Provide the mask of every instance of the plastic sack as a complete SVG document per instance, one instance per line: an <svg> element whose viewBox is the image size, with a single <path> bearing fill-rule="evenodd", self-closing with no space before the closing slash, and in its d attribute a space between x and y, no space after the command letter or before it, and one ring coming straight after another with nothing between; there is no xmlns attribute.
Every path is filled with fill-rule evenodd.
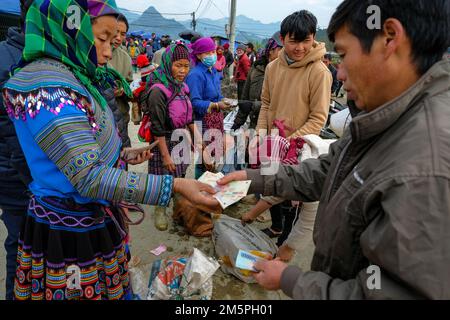
<svg viewBox="0 0 450 320"><path fill-rule="evenodd" d="M224 131L226 132L230 132L233 125L236 117L239 111L239 107L236 107L235 109L228 113L224 119Z"/></svg>
<svg viewBox="0 0 450 320"><path fill-rule="evenodd" d="M188 262L185 268L184 276L182 279L180 287L180 292L185 300L210 300L213 292L213 276L220 266L218 262L213 257L208 257L195 247L193 253Z"/></svg>
<svg viewBox="0 0 450 320"><path fill-rule="evenodd" d="M149 284L149 290L147 300L210 300L212 296L213 286L213 281L212 277L220 266L213 258L208 257L199 250L194 248L192 254L188 257L178 256L166 259L154 261L152 267Z"/></svg>
<svg viewBox="0 0 450 320"><path fill-rule="evenodd" d="M141 85L141 79L137 79L133 81L130 85L131 90L134 91L138 89Z"/></svg>
<svg viewBox="0 0 450 320"><path fill-rule="evenodd" d="M147 296L148 292L148 286L147 286L143 272L138 268L131 268L128 270L130 278L131 286L134 295L134 299L139 300L145 300Z"/></svg>
<svg viewBox="0 0 450 320"><path fill-rule="evenodd" d="M225 215L222 215L214 221L213 238L216 254L221 262L221 270L225 273L230 274L247 283L255 283L253 276L251 271L242 270L235 267L235 262L240 249L259 256L265 259L270 259L277 253L277 247L268 236L258 229L249 225L242 226L241 220L235 219Z"/></svg>
<svg viewBox="0 0 450 320"><path fill-rule="evenodd" d="M332 115L331 115L329 128L339 137L342 137L345 130L348 126L352 120L352 116L351 116L349 108L345 109Z"/></svg>

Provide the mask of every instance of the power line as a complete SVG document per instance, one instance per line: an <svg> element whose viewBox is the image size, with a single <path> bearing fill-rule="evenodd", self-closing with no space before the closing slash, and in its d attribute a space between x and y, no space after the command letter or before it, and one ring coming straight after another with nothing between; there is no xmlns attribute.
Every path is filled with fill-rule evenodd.
<svg viewBox="0 0 450 320"><path fill-rule="evenodd" d="M121 10L129 11L127 12L137 13L143 15L145 12L145 15L165 15L182 16L190 15L193 13L162 13L160 12L148 13L145 11L140 11L127 9L123 8L119 8L119 12Z"/></svg>
<svg viewBox="0 0 450 320"><path fill-rule="evenodd" d="M208 0L207 4L205 5L201 14L199 14L198 18L199 18L204 15L207 11L209 11L211 4L211 0Z"/></svg>
<svg viewBox="0 0 450 320"><path fill-rule="evenodd" d="M200 2L196 10L195 11L196 14L200 8L200 7L203 2L203 0L200 0Z"/></svg>
<svg viewBox="0 0 450 320"><path fill-rule="evenodd" d="M248 31L249 30L236 29L241 35L248 39L247 35L254 35L262 37L268 37L271 35L256 32ZM224 29L223 27L209 23L206 23L202 21L198 21L198 24L201 24L208 27L223 31Z"/></svg>
<svg viewBox="0 0 450 320"><path fill-rule="evenodd" d="M227 17L228 15L224 13L223 12L215 3L214 0L211 0L212 4L219 10L221 14L223 14L224 17Z"/></svg>
<svg viewBox="0 0 450 320"><path fill-rule="evenodd" d="M136 27L153 28L174 29L179 29L179 26L161 25L148 25L136 23L131 23L131 27ZM265 38L266 37L270 36L271 35L261 33L259 32L255 32L248 30L236 29L242 36L248 39L248 35L254 35ZM201 25L209 27L210 29L214 29L214 31L218 31L223 32L224 28L218 25L213 24L204 22L202 21L197 21L198 24Z"/></svg>
<svg viewBox="0 0 450 320"><path fill-rule="evenodd" d="M158 28L171 29L175 29L179 30L180 28L179 26L161 25L149 25L139 24L131 23L130 26L133 27L137 27L154 28ZM182 25L183 27L185 26L183 25Z"/></svg>

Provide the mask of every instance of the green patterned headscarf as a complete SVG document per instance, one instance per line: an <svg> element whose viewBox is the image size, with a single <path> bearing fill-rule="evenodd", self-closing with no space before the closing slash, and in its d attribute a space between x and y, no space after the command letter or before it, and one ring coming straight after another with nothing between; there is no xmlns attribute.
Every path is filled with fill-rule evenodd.
<svg viewBox="0 0 450 320"><path fill-rule="evenodd" d="M186 59L189 59L189 49L182 43L178 43L169 46L162 55L161 61L161 65L150 75L147 83L149 87L153 86L155 84L159 83L163 84L166 88L174 90L174 94L180 93L184 83L180 82L173 78L172 71L172 66L174 61L178 58L174 52L182 52L181 56L185 56Z"/></svg>
<svg viewBox="0 0 450 320"><path fill-rule="evenodd" d="M97 56L92 28L91 19L108 14L118 14L115 0L35 0L28 11L26 18L26 42L22 57L25 62L30 62L43 57L49 57L60 61L69 67L75 76L86 88L104 110L107 106L107 102L96 86L114 86L115 81L121 82L127 96L132 97L131 89L124 78L118 72L111 68L97 67Z"/></svg>

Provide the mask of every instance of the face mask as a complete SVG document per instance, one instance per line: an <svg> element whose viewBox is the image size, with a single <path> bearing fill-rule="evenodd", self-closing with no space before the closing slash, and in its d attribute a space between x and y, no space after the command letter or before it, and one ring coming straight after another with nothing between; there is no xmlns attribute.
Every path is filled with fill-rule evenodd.
<svg viewBox="0 0 450 320"><path fill-rule="evenodd" d="M213 67L216 64L217 60L217 56L215 55L211 55L209 56L205 56L207 57L203 58L202 63L209 68Z"/></svg>

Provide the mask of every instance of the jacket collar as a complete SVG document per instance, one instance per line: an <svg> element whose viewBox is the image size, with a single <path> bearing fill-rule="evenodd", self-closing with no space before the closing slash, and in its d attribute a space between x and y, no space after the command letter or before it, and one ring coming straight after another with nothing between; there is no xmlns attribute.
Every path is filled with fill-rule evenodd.
<svg viewBox="0 0 450 320"><path fill-rule="evenodd" d="M369 113L365 112L361 112L350 124L350 129L353 140L357 142L369 139L383 132L397 122L399 118L420 100L427 96L433 96L439 93L450 90L450 61L446 60L441 60L431 68L412 86L409 89L393 100L376 109Z"/></svg>
<svg viewBox="0 0 450 320"><path fill-rule="evenodd" d="M301 68L306 66L317 61L320 61L322 57L326 54L326 48L324 43L319 42L315 41L309 53L300 61L289 64L286 53L285 48L281 49L278 58L280 61L281 65L285 66L289 68Z"/></svg>
<svg viewBox="0 0 450 320"><path fill-rule="evenodd" d="M202 72L207 73L215 74L215 69L214 67L210 68L206 67L203 63L199 61L200 62L198 62L196 67L200 69Z"/></svg>

